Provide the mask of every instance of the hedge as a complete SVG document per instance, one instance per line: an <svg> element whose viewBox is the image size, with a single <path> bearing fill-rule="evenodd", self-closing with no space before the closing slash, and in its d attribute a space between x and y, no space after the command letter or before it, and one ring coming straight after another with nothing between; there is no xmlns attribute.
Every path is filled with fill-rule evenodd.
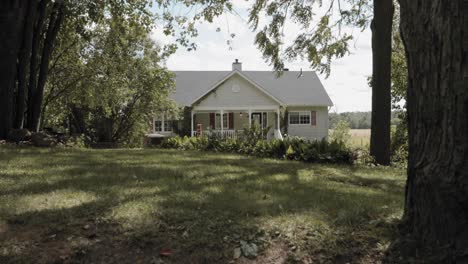
<svg viewBox="0 0 468 264"><path fill-rule="evenodd" d="M320 163L339 163L352 164L356 159L357 155L343 143L338 141L333 141L329 142L325 139L318 141L311 141L296 137L288 137L283 140L275 139L270 140L246 138L245 137L233 138L221 138L217 136L201 137L186 137L175 136L177 137L167 138L161 143L160 147L165 148L184 150L193 150L210 151L241 154L265 158L284 159Z"/></svg>

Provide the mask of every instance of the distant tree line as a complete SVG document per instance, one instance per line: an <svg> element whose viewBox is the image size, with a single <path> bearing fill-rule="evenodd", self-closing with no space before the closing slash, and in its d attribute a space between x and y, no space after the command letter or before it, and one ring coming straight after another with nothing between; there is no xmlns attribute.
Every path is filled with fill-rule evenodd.
<svg viewBox="0 0 468 264"><path fill-rule="evenodd" d="M330 129L334 127L338 121L346 121L349 125L351 129L371 129L371 111L367 112L354 112L332 113L329 114L329 127ZM392 111L391 116L391 125L394 126L398 125L401 121L400 116L402 111Z"/></svg>

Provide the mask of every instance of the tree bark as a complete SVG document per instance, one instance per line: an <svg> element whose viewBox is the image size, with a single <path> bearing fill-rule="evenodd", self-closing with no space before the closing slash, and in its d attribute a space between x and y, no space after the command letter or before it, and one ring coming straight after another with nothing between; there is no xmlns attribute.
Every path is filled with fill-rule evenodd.
<svg viewBox="0 0 468 264"><path fill-rule="evenodd" d="M420 254L413 252L414 255L429 262L446 263L468 263L468 93L468 0L428 0L424 1L400 0L401 9L401 31L406 50L409 74L407 107L408 112L409 153L404 220L408 232L413 237Z"/></svg>
<svg viewBox="0 0 468 264"><path fill-rule="evenodd" d="M40 69L36 88L32 94L32 100L30 104L31 109L30 114L29 124L28 125L30 130L35 131L39 131L43 99L44 89L48 75L49 69L49 65L50 57L52 53L56 37L62 23L63 18L64 6L62 2L56 2L54 4L52 13L49 22L44 42L42 54L41 59Z"/></svg>
<svg viewBox="0 0 468 264"><path fill-rule="evenodd" d="M37 81L38 65L41 42L43 29L46 15L46 11L48 4L48 0L42 0L39 4L37 16L35 20L34 31L32 39L32 45L30 63L28 94L27 120L27 126L30 130L32 128L33 118L33 99L36 93L37 89Z"/></svg>
<svg viewBox="0 0 468 264"><path fill-rule="evenodd" d="M24 123L24 119L26 107L26 91L27 83L26 79L27 75L27 69L30 64L30 58L31 54L32 42L33 31L38 2L37 0L28 1L27 8L27 12L24 21L22 43L18 58L18 85L16 101L16 106L14 126L16 128L22 128Z"/></svg>
<svg viewBox="0 0 468 264"><path fill-rule="evenodd" d="M22 19L21 13L23 12L25 1L18 0L0 1L0 4L0 71L0 139L6 138L13 124L13 112L14 90L15 86L18 49L20 42Z"/></svg>
<svg viewBox="0 0 468 264"><path fill-rule="evenodd" d="M390 165L390 133L391 111L391 63L392 41L392 29L394 9L393 0L374 0L374 17L371 25L372 33L373 72L372 79L372 110L371 129L370 154L374 157L376 164L386 165Z"/></svg>

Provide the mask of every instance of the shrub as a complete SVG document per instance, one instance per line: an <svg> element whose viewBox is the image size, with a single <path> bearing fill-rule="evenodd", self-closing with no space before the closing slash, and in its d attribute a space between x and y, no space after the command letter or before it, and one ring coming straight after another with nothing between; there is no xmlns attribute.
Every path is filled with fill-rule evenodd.
<svg viewBox="0 0 468 264"><path fill-rule="evenodd" d="M66 140L65 145L66 147L79 148L86 148L88 139L86 137L84 134L76 134L71 136Z"/></svg>
<svg viewBox="0 0 468 264"><path fill-rule="evenodd" d="M406 118L403 115L402 122L396 126L396 128L391 131L391 159L393 163L403 164L403 165L407 163L408 155L408 135Z"/></svg>
<svg viewBox="0 0 468 264"><path fill-rule="evenodd" d="M408 158L408 145L406 144L402 145L398 148L399 149L394 150L392 154L391 159L393 163L398 164L405 166L407 164Z"/></svg>
<svg viewBox="0 0 468 264"><path fill-rule="evenodd" d="M368 165L373 165L375 164L375 160L373 156L370 153L370 151L368 147L360 147L355 150L355 152L357 156L357 161L359 164Z"/></svg>
<svg viewBox="0 0 468 264"><path fill-rule="evenodd" d="M343 120L339 120L334 126L331 134L330 135L330 141L334 141L339 142L343 144L348 145L349 142L351 137L350 132L350 128L349 123Z"/></svg>
<svg viewBox="0 0 468 264"><path fill-rule="evenodd" d="M333 141L329 142L325 140L317 141L310 141L295 137L288 137L283 140L276 139L270 140L259 139L255 141L251 138L245 136L237 138L221 138L219 135L213 134L209 136L197 138L195 137L182 137L178 136L162 140L161 148L170 148L183 150L196 149L196 150L235 153L266 158L285 159L309 162L318 162L345 163L352 164L356 159L357 155L352 151L341 141ZM255 138L259 134L252 133Z"/></svg>
<svg viewBox="0 0 468 264"><path fill-rule="evenodd" d="M267 134L271 127L263 128L256 124L252 124L251 128L244 129L242 133L240 135L240 139L241 139L251 145L255 145L257 141L263 140L265 139Z"/></svg>
<svg viewBox="0 0 468 264"><path fill-rule="evenodd" d="M295 152L291 145L290 144L286 152L286 158L292 160L295 158Z"/></svg>

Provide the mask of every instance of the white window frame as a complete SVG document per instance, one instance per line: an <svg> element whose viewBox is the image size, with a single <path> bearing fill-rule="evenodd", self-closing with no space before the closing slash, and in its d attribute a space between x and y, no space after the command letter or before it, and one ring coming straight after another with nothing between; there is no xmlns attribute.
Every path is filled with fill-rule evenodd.
<svg viewBox="0 0 468 264"><path fill-rule="evenodd" d="M163 127L162 129L163 123L161 120L155 118L153 122L153 132L163 132ZM161 123L159 127L160 127L160 130L157 130L156 122L160 122Z"/></svg>
<svg viewBox="0 0 468 264"><path fill-rule="evenodd" d="M164 132L173 132L173 120L164 120L163 123L163 128ZM166 127L166 123L167 121L170 125L170 127L168 128Z"/></svg>
<svg viewBox="0 0 468 264"><path fill-rule="evenodd" d="M166 116L165 114L161 114L161 115L156 116L156 118L154 118L153 125L153 131L156 132L173 132L173 128L171 125L170 128L166 129L165 123L167 122L171 122L175 121L170 119L166 120ZM162 122L161 123L161 130L159 131L156 130L156 121Z"/></svg>
<svg viewBox="0 0 468 264"><path fill-rule="evenodd" d="M220 122L221 118L221 114L219 113L215 113L215 125L214 129L216 130L220 130L221 128ZM229 130L229 113L225 112L227 113L223 113L223 122L226 122L226 126L225 127L223 123L223 129L225 130ZM218 118L219 116L219 120L218 122ZM219 128L218 126L219 124Z"/></svg>
<svg viewBox="0 0 468 264"><path fill-rule="evenodd" d="M311 111L289 111L288 114L288 125L297 126L311 126ZM300 122L296 124L292 124L291 121L291 113L297 113L298 115L298 122ZM309 117L309 122L307 123L299 123L301 122L300 119L301 115L305 115L305 113L307 113Z"/></svg>

